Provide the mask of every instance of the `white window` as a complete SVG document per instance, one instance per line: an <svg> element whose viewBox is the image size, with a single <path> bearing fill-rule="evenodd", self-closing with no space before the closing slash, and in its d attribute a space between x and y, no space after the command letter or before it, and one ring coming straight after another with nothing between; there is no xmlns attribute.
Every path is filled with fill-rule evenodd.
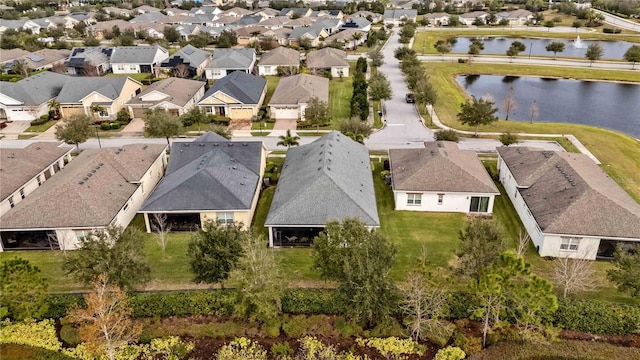
<svg viewBox="0 0 640 360"><path fill-rule="evenodd" d="M222 213L217 213L217 222L220 224L232 224L234 221L233 213L229 212L220 212Z"/></svg>
<svg viewBox="0 0 640 360"><path fill-rule="evenodd" d="M417 206L421 205L421 200L422 194L416 193L410 193L408 194L407 195L407 205L412 205Z"/></svg>
<svg viewBox="0 0 640 360"><path fill-rule="evenodd" d="M135 65L129 65L129 69L132 70L137 70L137 66Z"/></svg>
<svg viewBox="0 0 640 360"><path fill-rule="evenodd" d="M128 201L123 207L123 211L127 211L129 204L128 206Z"/></svg>
<svg viewBox="0 0 640 360"><path fill-rule="evenodd" d="M19 191L21 198L24 199L26 195L25 196L24 188L21 188Z"/></svg>
<svg viewBox="0 0 640 360"><path fill-rule="evenodd" d="M470 212L488 212L489 197L471 197L470 208Z"/></svg>
<svg viewBox="0 0 640 360"><path fill-rule="evenodd" d="M438 205L442 205L443 203L444 194L438 194Z"/></svg>
<svg viewBox="0 0 640 360"><path fill-rule="evenodd" d="M76 230L75 233L76 237L79 241L89 236L90 231L84 230Z"/></svg>
<svg viewBox="0 0 640 360"><path fill-rule="evenodd" d="M9 203L11 208L13 208L15 205L13 198L14 197L9 197Z"/></svg>
<svg viewBox="0 0 640 360"><path fill-rule="evenodd" d="M581 238L577 237L562 237L561 240L560 250L571 251L577 251L578 249Z"/></svg>
<svg viewBox="0 0 640 360"><path fill-rule="evenodd" d="M124 65L118 65L116 66L117 70L122 71L126 70L125 69Z"/></svg>

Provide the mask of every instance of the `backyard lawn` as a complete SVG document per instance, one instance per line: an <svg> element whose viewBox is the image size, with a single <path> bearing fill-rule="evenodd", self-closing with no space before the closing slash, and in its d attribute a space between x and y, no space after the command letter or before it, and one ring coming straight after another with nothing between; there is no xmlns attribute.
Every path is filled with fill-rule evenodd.
<svg viewBox="0 0 640 360"><path fill-rule="evenodd" d="M350 76L343 78L336 77L330 80L329 89L329 105L333 121L332 124L334 129L338 121L335 120L350 118L351 105L351 99L353 91L353 79L352 77L355 70L355 62L350 62Z"/></svg>

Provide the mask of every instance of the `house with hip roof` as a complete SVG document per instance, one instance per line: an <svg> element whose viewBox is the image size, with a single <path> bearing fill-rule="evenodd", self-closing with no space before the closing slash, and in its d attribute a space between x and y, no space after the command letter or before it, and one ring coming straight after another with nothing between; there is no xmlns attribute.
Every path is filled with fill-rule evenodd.
<svg viewBox="0 0 640 360"><path fill-rule="evenodd" d="M202 81L171 77L154 83L142 92L126 103L130 114L134 118L143 118L147 109L162 108L169 113L177 116L181 116L187 112L197 104L204 94L206 83Z"/></svg>
<svg viewBox="0 0 640 360"><path fill-rule="evenodd" d="M300 52L284 47L278 47L263 54L258 63L258 73L260 76L271 75L278 75L278 68L291 68L300 69Z"/></svg>
<svg viewBox="0 0 640 360"><path fill-rule="evenodd" d="M71 153L74 148L51 142L35 142L24 148L0 148L0 185L0 217L14 207L55 174L65 167L66 163L72 160Z"/></svg>
<svg viewBox="0 0 640 360"><path fill-rule="evenodd" d="M474 151L459 149L456 143L443 141L426 142L424 148L412 149L389 149L389 161L395 205L395 210L425 211L434 212L458 212L476 214L492 214L495 196L501 194Z"/></svg>
<svg viewBox="0 0 640 360"><path fill-rule="evenodd" d="M115 48L110 59L111 67L114 74L147 73L152 73L154 68L169 57L168 50L158 45L152 46L120 46Z"/></svg>
<svg viewBox="0 0 640 360"><path fill-rule="evenodd" d="M266 150L260 141L244 142L230 141L210 132L191 142L176 142L172 145L169 163L164 177L139 211L144 215L147 232L153 231L155 227L154 213L165 215L172 231L192 231L203 226L208 220L224 224L242 222L245 228L249 228L257 205L266 163Z"/></svg>
<svg viewBox="0 0 640 360"><path fill-rule="evenodd" d="M349 64L347 60L347 56L346 51L332 48L330 46L319 50L311 51L307 56L307 68L312 71L319 72L330 71L333 77L349 77Z"/></svg>
<svg viewBox="0 0 640 360"><path fill-rule="evenodd" d="M179 69L184 66L188 72L188 77L195 77L193 76L203 77L205 71L205 67L210 63L212 57L212 53L195 47L189 44L179 50L168 58L162 61L160 65L156 69L157 75L170 76L174 75L183 70Z"/></svg>
<svg viewBox="0 0 640 360"><path fill-rule="evenodd" d="M357 218L370 228L380 227L368 149L335 130L328 134L309 144L291 148L288 151L265 224L269 231L269 246L310 246L315 238L325 227L328 221L341 221L347 218Z"/></svg>
<svg viewBox="0 0 640 360"><path fill-rule="evenodd" d="M304 119L305 110L309 101L315 96L320 100L328 103L329 99L329 81L327 78L313 75L302 74L281 78L269 102L269 111L272 119Z"/></svg>
<svg viewBox="0 0 640 360"><path fill-rule="evenodd" d="M256 59L256 55L254 49L250 48L234 49L236 48L222 48L214 50L212 61L206 67L206 79L220 79L236 71L244 72L248 74L251 74L255 65Z"/></svg>
<svg viewBox="0 0 640 360"><path fill-rule="evenodd" d="M122 227L128 226L142 204L147 198L162 176L166 162L166 145L150 144L131 144L116 148L89 149L83 151L61 171L40 186L2 216L0 223L1 250L38 250L49 249L72 250L77 248L80 239L87 236L92 232L102 230L111 225ZM59 211L62 207L69 211Z"/></svg>
<svg viewBox="0 0 640 360"><path fill-rule="evenodd" d="M49 109L48 102L57 97L63 87L70 77L66 75L47 71L25 78L15 83L9 82L4 82L0 88L0 119L6 119L12 121L31 121L43 115L48 114Z"/></svg>
<svg viewBox="0 0 640 360"><path fill-rule="evenodd" d="M198 103L198 104L207 114L228 117L233 120L244 119L252 119L252 117L257 115L266 95L266 79L253 75L242 72L234 72L217 81L207 90Z"/></svg>
<svg viewBox="0 0 640 360"><path fill-rule="evenodd" d="M616 248L632 250L640 241L640 205L632 198L586 155L566 152L554 152L522 147L498 147L498 167L500 180L515 209L540 256L566 257L586 259L612 259Z"/></svg>

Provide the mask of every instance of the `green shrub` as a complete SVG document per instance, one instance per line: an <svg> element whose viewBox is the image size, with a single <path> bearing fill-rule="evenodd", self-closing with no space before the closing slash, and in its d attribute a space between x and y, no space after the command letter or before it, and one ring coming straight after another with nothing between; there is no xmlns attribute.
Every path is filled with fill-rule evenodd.
<svg viewBox="0 0 640 360"><path fill-rule="evenodd" d="M405 337L405 331L404 327L393 318L390 318L381 322L372 329L364 332L366 337L377 337L381 338L394 337Z"/></svg>
<svg viewBox="0 0 640 360"><path fill-rule="evenodd" d="M449 347L442 349L439 350L434 358L434 360L461 360L465 358L466 356L465 352L461 349L457 347L453 347L449 346Z"/></svg>
<svg viewBox="0 0 640 360"><path fill-rule="evenodd" d="M306 316L302 315L296 315L294 316L287 316L282 325L282 329L286 336L290 338L297 338L301 337L306 334L308 321L307 322Z"/></svg>
<svg viewBox="0 0 640 360"><path fill-rule="evenodd" d="M100 124L100 128L103 130L110 130L111 128L111 124L110 126L109 122L104 122Z"/></svg>
<svg viewBox="0 0 640 360"><path fill-rule="evenodd" d="M517 144L519 140L517 135L509 132L506 132L501 134L499 139L501 143L505 146L508 146L513 144Z"/></svg>
<svg viewBox="0 0 640 360"><path fill-rule="evenodd" d="M457 61L459 63L464 64L468 62L468 60L464 58L458 58Z"/></svg>
<svg viewBox="0 0 640 360"><path fill-rule="evenodd" d="M621 29L607 28L603 28L603 33L613 34L617 34L621 33Z"/></svg>
<svg viewBox="0 0 640 360"><path fill-rule="evenodd" d="M394 52L394 57L397 59L401 61L410 56L416 56L416 51L410 48L402 46L403 47L398 47Z"/></svg>
<svg viewBox="0 0 640 360"><path fill-rule="evenodd" d="M19 81L21 78L21 76L20 75L10 74L0 74L0 81L15 82Z"/></svg>
<svg viewBox="0 0 640 360"><path fill-rule="evenodd" d="M443 130L440 130L435 132L435 139L438 141L452 141L457 143L459 141L459 137L457 132L455 130L451 129L447 129Z"/></svg>
<svg viewBox="0 0 640 360"><path fill-rule="evenodd" d="M471 311L479 306L476 298L469 293L457 291L450 293L448 305L448 318L453 320L458 319L464 319L469 318Z"/></svg>
<svg viewBox="0 0 640 360"><path fill-rule="evenodd" d="M55 326L53 320L44 320L39 322L27 322L9 323L4 325L0 334L0 344L15 344L32 346L49 350L57 351L61 349L62 345L57 337Z"/></svg>
<svg viewBox="0 0 640 360"><path fill-rule="evenodd" d="M39 117L39 118L32 121L30 123L31 126L36 126L44 124L48 122L49 120L49 116L47 115L43 115Z"/></svg>
<svg viewBox="0 0 640 360"><path fill-rule="evenodd" d="M59 319L65 317L68 309L75 305L82 307L86 306L85 305L84 298L79 294L50 294L47 299L48 309L43 318Z"/></svg>
<svg viewBox="0 0 640 360"><path fill-rule="evenodd" d="M232 290L216 290L214 291L185 291L161 293L136 293L129 297L129 302L133 310L133 317L159 317L178 316L201 315L231 315L233 312L233 294Z"/></svg>
<svg viewBox="0 0 640 360"><path fill-rule="evenodd" d="M346 320L344 317L341 316L336 318L333 325L335 329L339 332L340 336L345 337L349 337L362 335L363 331L362 327L356 323L351 321Z"/></svg>
<svg viewBox="0 0 640 360"><path fill-rule="evenodd" d="M283 342L281 343L276 343L271 346L270 351L271 355L278 358L283 357L289 357L293 355L294 351L288 342Z"/></svg>
<svg viewBox="0 0 640 360"><path fill-rule="evenodd" d="M119 121L115 121L110 123L110 128L113 129L119 129L121 127L121 123Z"/></svg>
<svg viewBox="0 0 640 360"><path fill-rule="evenodd" d="M68 325L63 325L60 329L59 334L60 332L60 339L64 342L72 346L75 346L81 343L77 329L74 326L66 324Z"/></svg>
<svg viewBox="0 0 640 360"><path fill-rule="evenodd" d="M227 126L228 126L231 121L231 118L225 117L221 117L217 116L214 120L213 123L220 125Z"/></svg>
<svg viewBox="0 0 640 360"><path fill-rule="evenodd" d="M621 335L633 333L637 330L640 322L640 309L636 307L605 302L589 300L567 300L563 301L559 301L559 307L554 315L553 324L564 329L582 331L594 334Z"/></svg>
<svg viewBox="0 0 640 360"><path fill-rule="evenodd" d="M344 299L342 299L336 290L328 289L309 289L299 288L297 289L288 289L284 292L282 300L282 312L288 314L328 314L326 315L342 314L346 306Z"/></svg>

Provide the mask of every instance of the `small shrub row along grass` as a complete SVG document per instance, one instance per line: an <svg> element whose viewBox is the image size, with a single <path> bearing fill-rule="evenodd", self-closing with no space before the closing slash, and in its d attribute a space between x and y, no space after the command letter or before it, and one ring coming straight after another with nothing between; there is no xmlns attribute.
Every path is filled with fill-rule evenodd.
<svg viewBox="0 0 640 360"><path fill-rule="evenodd" d="M232 316L235 303L233 290L225 289L223 290L203 290L149 293L135 293L130 296L129 301L133 309L133 316L140 318L161 318L173 316L209 315ZM640 323L640 308L606 302L587 300L560 300L558 311L547 321L562 329L582 331L594 334L621 335L636 332ZM285 290L282 300L283 313L291 315L344 315L348 301L341 299L336 290L328 289L298 289ZM449 299L449 319L460 319L469 318L472 310L479 307L476 299L470 294L463 292L451 292ZM49 309L46 318L63 318L68 308L75 304L81 304L83 298L79 295L49 295ZM307 334L300 324L289 320L297 318L286 318L282 328L292 336L301 331ZM342 329L351 325L341 324ZM357 333L359 330L350 330ZM388 332L378 329L383 333ZM395 329L389 333L395 333Z"/></svg>

